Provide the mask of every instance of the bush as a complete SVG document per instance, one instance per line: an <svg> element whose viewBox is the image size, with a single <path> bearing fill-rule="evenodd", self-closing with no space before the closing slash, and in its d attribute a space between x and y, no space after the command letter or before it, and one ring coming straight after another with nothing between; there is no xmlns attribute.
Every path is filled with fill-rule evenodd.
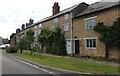
<svg viewBox="0 0 120 76"><path fill-rule="evenodd" d="M17 53L18 47L14 46L9 46L11 47L6 47L6 52L9 53Z"/></svg>

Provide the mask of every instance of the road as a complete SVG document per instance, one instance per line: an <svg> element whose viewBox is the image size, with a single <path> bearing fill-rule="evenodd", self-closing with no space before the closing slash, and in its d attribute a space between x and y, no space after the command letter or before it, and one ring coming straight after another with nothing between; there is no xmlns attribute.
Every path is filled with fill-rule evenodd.
<svg viewBox="0 0 120 76"><path fill-rule="evenodd" d="M70 74L72 73L64 72L60 72L47 69L42 68L38 68L37 66L30 65L17 59L10 55L5 53L1 53L1 49L0 51L0 74L2 74L2 76L4 76L4 74L9 74L10 76L14 76L13 73L14 74L18 74L16 75L15 76L20 76L18 75L21 74L24 76L23 74L27 75L26 74L28 75L26 76L31 76L32 74L32 76L34 75L37 76L35 75L39 76L43 75L44 76L49 76L47 75L54 76L61 76L62 73L62 76L67 76L64 74ZM12 75L10 75L11 73ZM73 76L72 74L71 76Z"/></svg>
<svg viewBox="0 0 120 76"><path fill-rule="evenodd" d="M43 69L41 69L41 70L26 64L21 62L17 60L13 57L7 54L2 54L2 74L51 74L48 72L43 71Z"/></svg>

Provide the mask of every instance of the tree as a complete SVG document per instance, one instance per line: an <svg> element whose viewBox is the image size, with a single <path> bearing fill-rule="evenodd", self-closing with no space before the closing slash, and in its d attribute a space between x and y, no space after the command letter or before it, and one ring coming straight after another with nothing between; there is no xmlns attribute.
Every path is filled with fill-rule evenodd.
<svg viewBox="0 0 120 76"><path fill-rule="evenodd" d="M10 45L16 45L16 34L14 33L12 33L10 37Z"/></svg>
<svg viewBox="0 0 120 76"><path fill-rule="evenodd" d="M112 27L111 25L111 29L112 33L111 32L113 43L112 41L113 47L119 48L117 49L120 49L120 18L118 18L115 22L114 20Z"/></svg>
<svg viewBox="0 0 120 76"><path fill-rule="evenodd" d="M44 47L47 45L47 35L50 35L48 34L49 32L48 28L46 29L41 29L41 31L38 36L38 41L37 39L38 42L41 46L41 51L43 52Z"/></svg>
<svg viewBox="0 0 120 76"><path fill-rule="evenodd" d="M108 26L103 23L104 22L99 22L94 28L95 31L99 33L100 33L100 38L99 36L100 41L102 41L105 45L105 59L107 60L109 56L109 52L111 48L116 48L120 49L120 43L119 45L120 41L120 33L119 35L120 29L120 18L117 19L117 20L113 22L112 26Z"/></svg>
<svg viewBox="0 0 120 76"><path fill-rule="evenodd" d="M27 31L25 36L26 42L26 44L27 50L29 50L27 49L31 50L30 56L31 54L32 56L33 48L34 37L34 33L31 29Z"/></svg>
<svg viewBox="0 0 120 76"><path fill-rule="evenodd" d="M60 28L58 27L56 27L56 29L55 27L53 31L48 29L49 28L45 29L47 28L42 29L40 34L38 36L38 41L42 48L43 51L44 46L46 48L47 52L48 53L60 55L66 55L66 51L65 46L66 43L65 42L64 33L62 33Z"/></svg>
<svg viewBox="0 0 120 76"><path fill-rule="evenodd" d="M61 55L66 55L67 54L66 49L65 45L66 47L66 42L64 37L64 33L62 33L61 29L59 27L55 27L54 31L53 32L54 39L53 40L53 48L54 46L53 51L56 53L54 54Z"/></svg>
<svg viewBox="0 0 120 76"><path fill-rule="evenodd" d="M22 38L21 38L18 44L21 54L22 52L23 51L21 50L26 49L26 41L24 37Z"/></svg>

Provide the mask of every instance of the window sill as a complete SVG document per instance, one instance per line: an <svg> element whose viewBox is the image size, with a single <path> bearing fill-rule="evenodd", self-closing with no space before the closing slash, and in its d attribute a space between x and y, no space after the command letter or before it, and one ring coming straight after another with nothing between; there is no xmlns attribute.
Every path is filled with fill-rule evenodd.
<svg viewBox="0 0 120 76"><path fill-rule="evenodd" d="M96 50L96 48L87 48L85 49L92 50Z"/></svg>

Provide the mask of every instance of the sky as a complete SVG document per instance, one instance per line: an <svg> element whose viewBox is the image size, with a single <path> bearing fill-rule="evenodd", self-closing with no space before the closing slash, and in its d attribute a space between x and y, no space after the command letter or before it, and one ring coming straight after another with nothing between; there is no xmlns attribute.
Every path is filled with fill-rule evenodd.
<svg viewBox="0 0 120 76"><path fill-rule="evenodd" d="M34 19L34 22L36 22L47 17L52 15L52 7L54 3L55 2L59 2L60 7L60 11L72 6L82 2L85 2L89 4L95 3L96 2L101 0L0 0L0 37L7 38L9 38L11 34L15 32L17 28L21 28L21 25L26 23L28 22L30 18Z"/></svg>

